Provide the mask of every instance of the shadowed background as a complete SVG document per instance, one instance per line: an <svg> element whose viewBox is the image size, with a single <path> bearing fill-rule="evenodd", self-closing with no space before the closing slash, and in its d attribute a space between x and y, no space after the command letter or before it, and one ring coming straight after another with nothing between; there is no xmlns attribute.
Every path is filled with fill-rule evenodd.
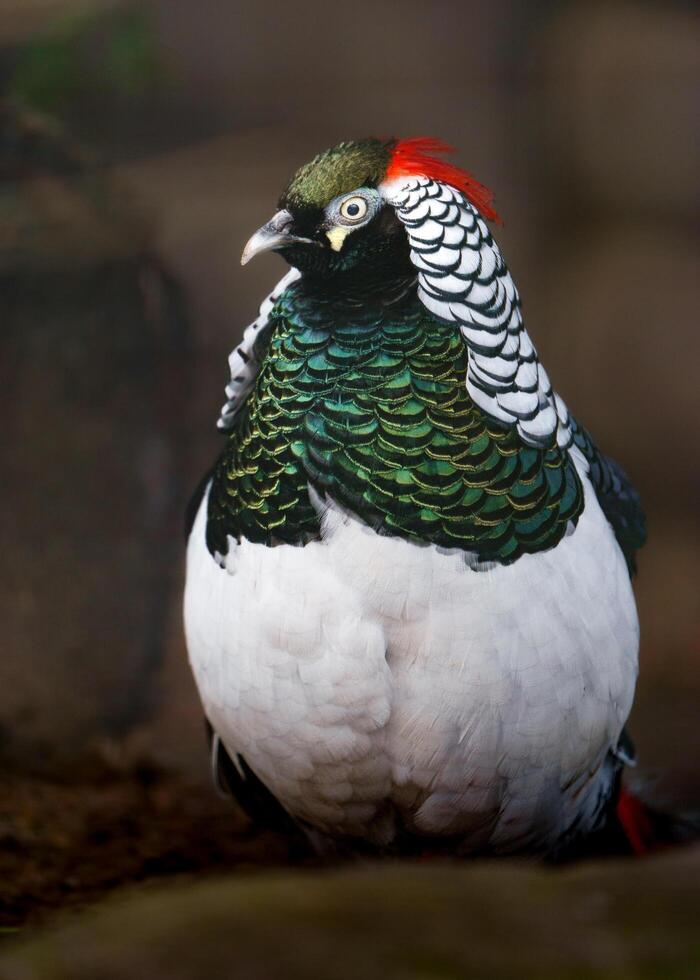
<svg viewBox="0 0 700 980"><path fill-rule="evenodd" d="M194 779L207 778L200 711L186 663L180 611L184 555L180 520L189 494L222 445L214 427L227 377L226 356L283 270L282 260L268 255L242 271L238 261L244 241L275 210L276 198L294 169L329 144L362 135L437 135L458 147L458 161L494 190L505 225L496 232L523 298L526 325L557 389L604 449L623 464L643 494L651 531L636 584L642 627L641 675L631 728L644 766L667 799L700 804L697 652L700 638L698 488L700 474L697 228L700 211L698 126L700 25L695 4L676 2L434 2L274 3L156 0L139 3L4 0L0 12L0 85L7 100L0 115L0 397L3 406L0 565L0 753L10 766L63 767L95 746L127 746Z"/></svg>

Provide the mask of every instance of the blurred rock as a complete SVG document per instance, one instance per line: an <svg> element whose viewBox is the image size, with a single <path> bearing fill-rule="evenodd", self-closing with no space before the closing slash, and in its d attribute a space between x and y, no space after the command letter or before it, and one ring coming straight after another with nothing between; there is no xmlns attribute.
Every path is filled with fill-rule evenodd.
<svg viewBox="0 0 700 980"><path fill-rule="evenodd" d="M3 298L3 324L0 339L0 397L2 401L3 520L0 525L0 616L3 626L0 666L0 750L17 762L39 764L47 757L80 751L94 734L123 732L147 714L160 661L169 600L181 558L183 421L186 411L188 327L181 289L149 250L148 226L129 200L52 127L5 106L0 117L0 206L4 217L0 251L0 293Z"/></svg>
<svg viewBox="0 0 700 980"><path fill-rule="evenodd" d="M11 950L0 962L1 980L200 980L205 977L234 977L238 980L306 980L311 977L326 980L421 980L472 977L574 980L663 977L692 980L700 970L696 914L700 897L700 851L694 850L644 860L609 863L556 871L507 863L496 864L372 867L324 874L290 873L171 886L167 892L134 893Z"/></svg>
<svg viewBox="0 0 700 980"><path fill-rule="evenodd" d="M211 785L205 786L159 768L140 755L138 747L103 739L93 752L70 770L48 778L0 772L0 940L5 930L41 926L55 913L79 909L133 883L195 873L208 874L255 867L263 869L310 861L307 853L291 840L250 826L248 819L228 800L217 795Z"/></svg>

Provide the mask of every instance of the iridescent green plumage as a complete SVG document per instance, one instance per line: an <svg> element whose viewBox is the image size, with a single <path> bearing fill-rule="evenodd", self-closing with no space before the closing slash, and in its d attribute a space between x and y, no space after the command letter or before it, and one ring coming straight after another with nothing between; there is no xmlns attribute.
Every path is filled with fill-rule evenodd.
<svg viewBox="0 0 700 980"><path fill-rule="evenodd" d="M465 387L467 352L458 331L432 317L409 287L393 300L363 297L362 303L335 290L327 294L302 280L287 290L275 306L264 342L267 347L263 366L216 469L209 504L208 542L211 551L227 552L226 535L271 545L280 542L302 544L319 534L319 517L309 498L309 483L382 533L475 553L483 561L512 562L523 554L553 547L564 535L569 521L576 521L584 505L581 485L569 455L555 445L542 450L525 445L514 430L497 425L472 403Z"/></svg>
<svg viewBox="0 0 700 980"><path fill-rule="evenodd" d="M296 172L280 199L280 207L295 209L322 208L336 196L351 191L356 187L370 186L375 187L384 177L395 140L366 139L358 141L341 143L319 154Z"/></svg>

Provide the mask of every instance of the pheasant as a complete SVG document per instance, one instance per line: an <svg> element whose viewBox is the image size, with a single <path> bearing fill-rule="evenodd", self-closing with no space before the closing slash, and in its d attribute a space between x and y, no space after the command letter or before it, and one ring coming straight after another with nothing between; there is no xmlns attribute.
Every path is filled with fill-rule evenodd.
<svg viewBox="0 0 700 980"><path fill-rule="evenodd" d="M230 357L231 379L218 425L226 434L225 448L191 504L184 611L189 658L209 727L214 777L257 820L303 832L319 851L410 852L438 846L456 854L528 854L557 859L615 827L637 851L646 848L648 814L620 785L621 769L633 756L624 728L632 704L638 668L638 618L630 579L646 532L639 498L620 466L601 452L554 389L524 326L517 289L487 223L498 221L490 191L444 158L451 148L434 139L344 141L300 168L282 195L277 213L246 244L241 263L272 249L290 265Z"/></svg>

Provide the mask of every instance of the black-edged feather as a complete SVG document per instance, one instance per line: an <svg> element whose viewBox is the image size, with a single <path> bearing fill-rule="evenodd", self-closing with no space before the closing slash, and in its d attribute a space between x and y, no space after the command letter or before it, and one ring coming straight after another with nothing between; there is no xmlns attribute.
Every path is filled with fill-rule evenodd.
<svg viewBox="0 0 700 980"><path fill-rule="evenodd" d="M231 795L255 824L282 833L298 836L300 832L299 827L277 799L252 770L242 755L238 754L232 759L220 738L206 718L205 721L206 729L210 747L212 776L216 788L224 795Z"/></svg>
<svg viewBox="0 0 700 980"><path fill-rule="evenodd" d="M646 542L646 521L639 495L621 466L614 460L601 452L588 432L572 416L571 425L573 441L587 459L590 469L589 475L602 510L610 524L626 560L631 577L636 571L636 553Z"/></svg>

